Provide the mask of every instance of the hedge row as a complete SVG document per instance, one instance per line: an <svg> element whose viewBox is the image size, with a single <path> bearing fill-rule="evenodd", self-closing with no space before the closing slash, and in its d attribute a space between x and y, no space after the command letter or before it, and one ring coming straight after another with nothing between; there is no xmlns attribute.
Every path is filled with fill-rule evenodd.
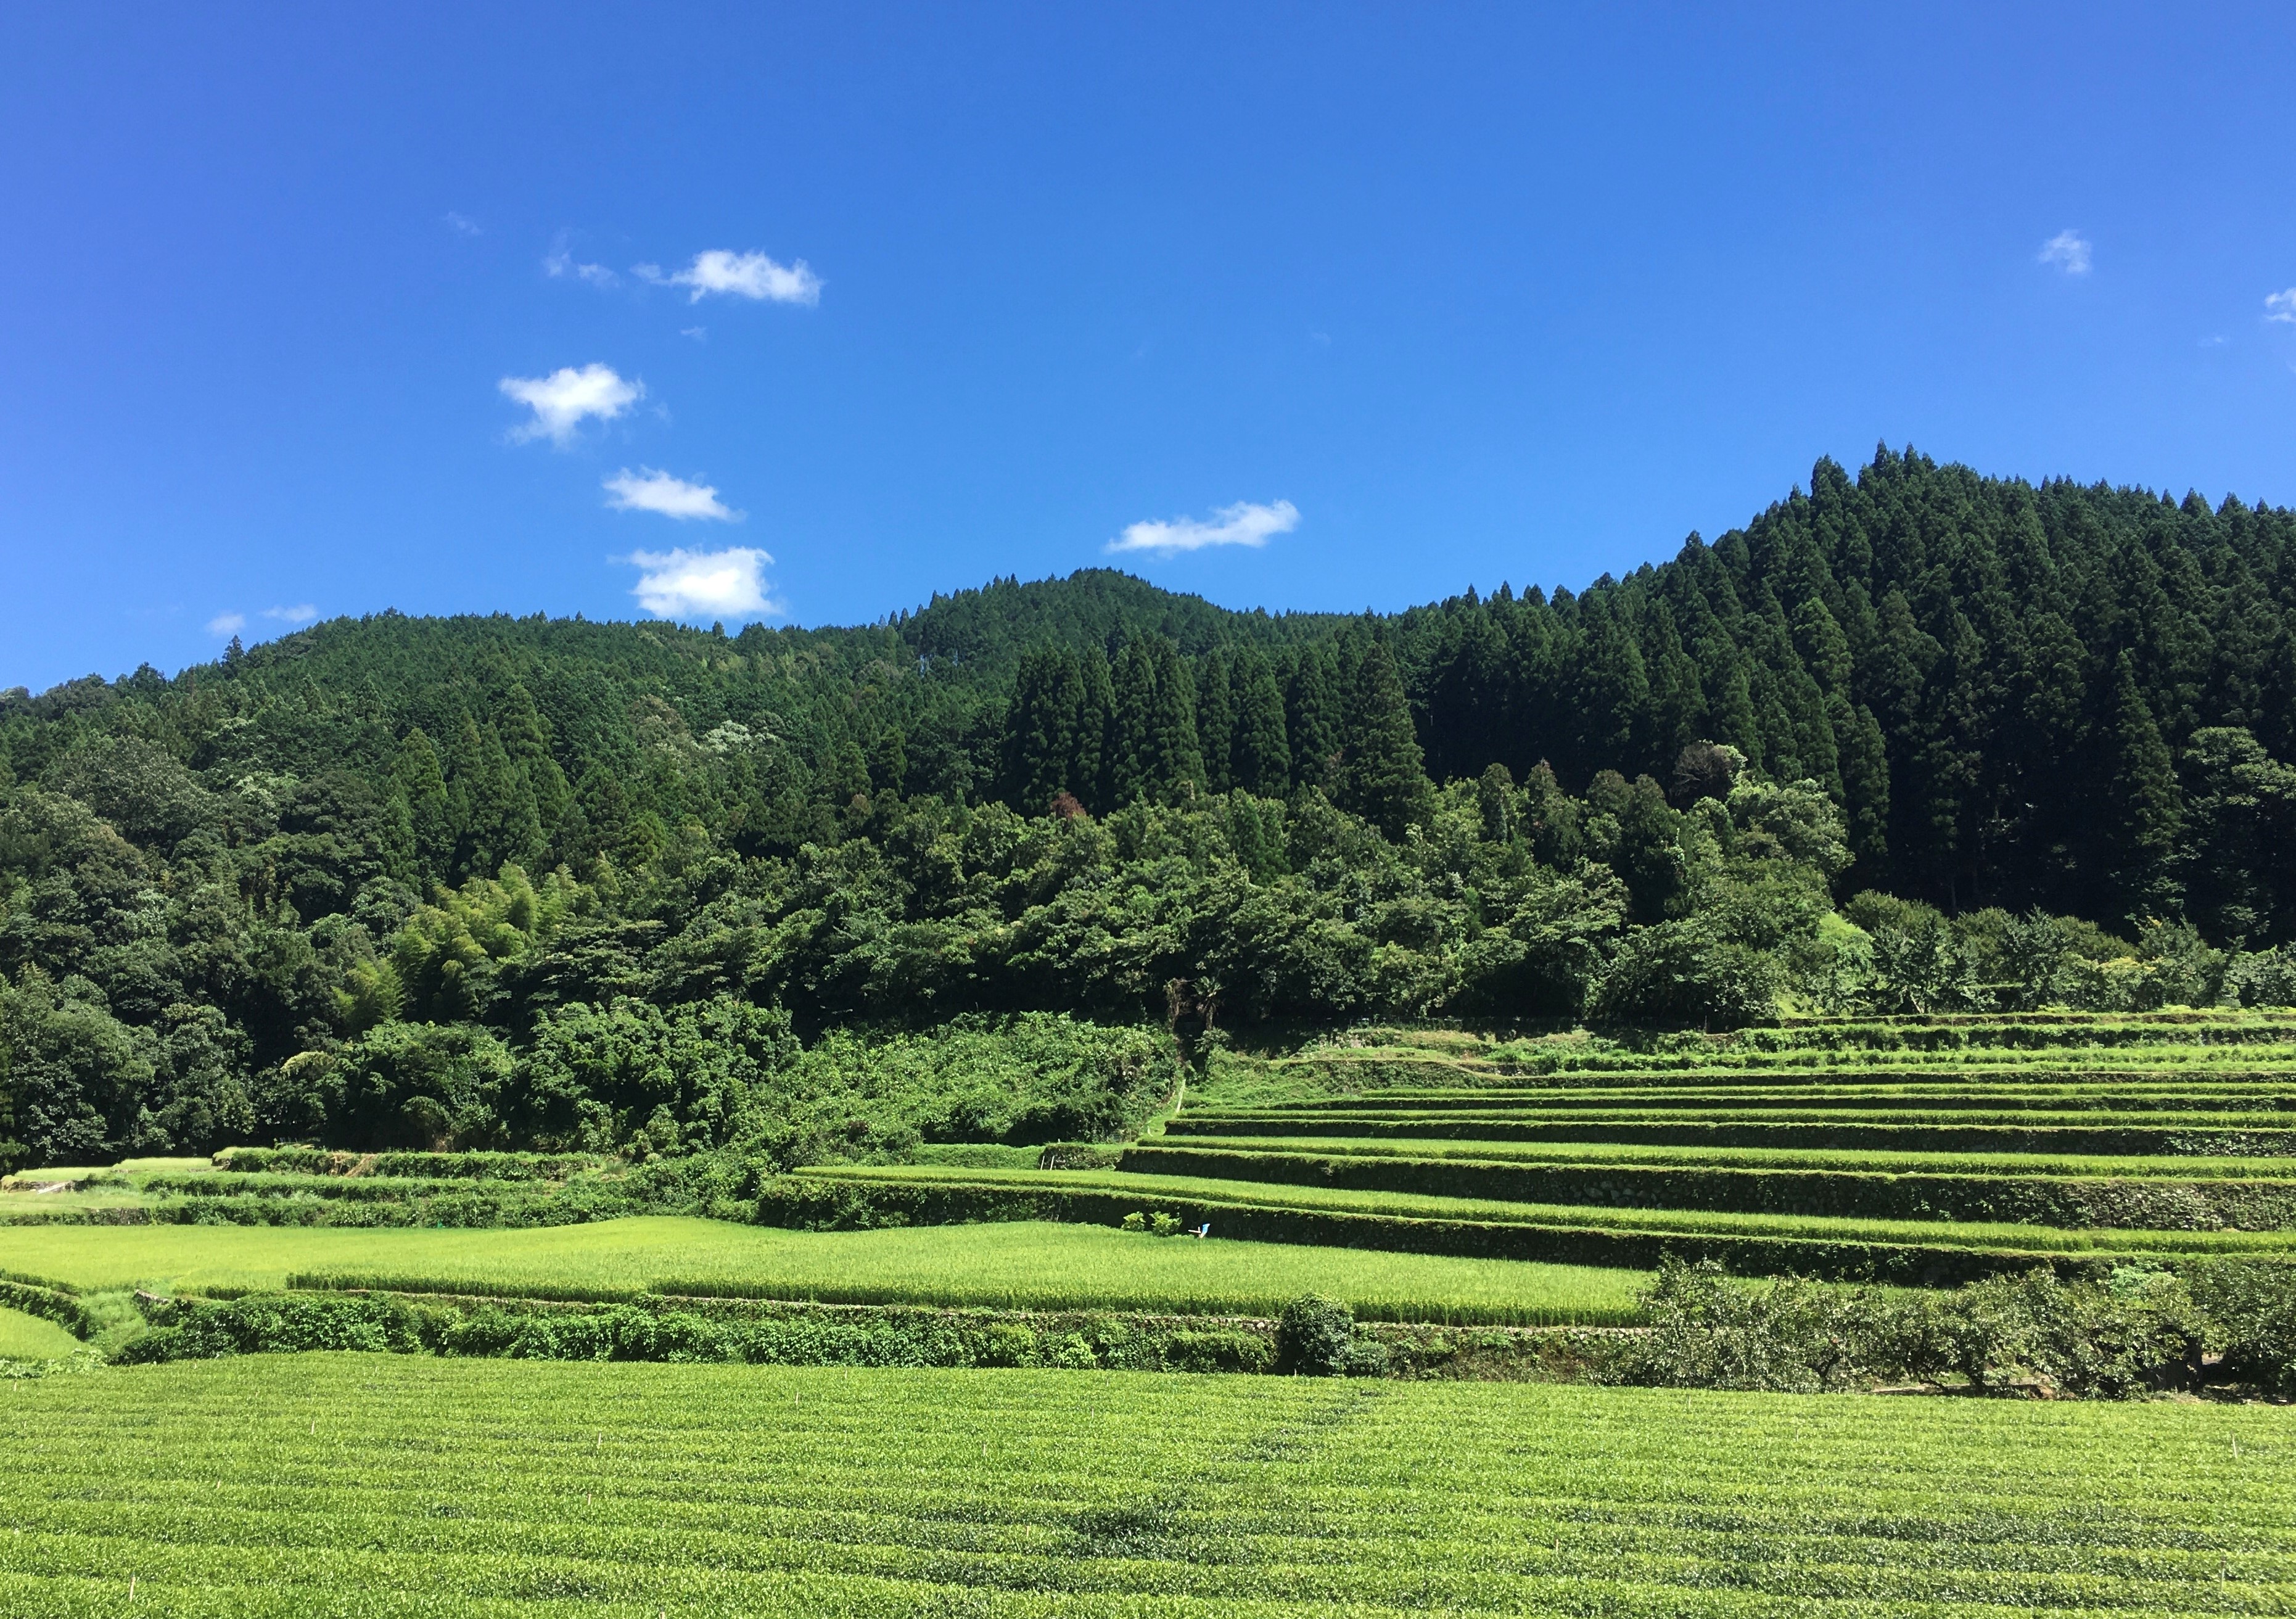
<svg viewBox="0 0 2296 1619"><path fill-rule="evenodd" d="M1268 1208L1217 1199L1175 1197L1136 1191L1025 1187L940 1180L845 1179L818 1173L769 1181L755 1203L758 1223L808 1230L1035 1220L1112 1225L1149 1205L1190 1224L1210 1221L1222 1238L1634 1269L1654 1269L1665 1255L1715 1262L1740 1275L1793 1274L1915 1286L1953 1285L1998 1272L2042 1266L2078 1274L2110 1260L2105 1256L1804 1238L1630 1231L1342 1211Z"/></svg>
<svg viewBox="0 0 2296 1619"><path fill-rule="evenodd" d="M748 1219L747 1205L696 1205L687 1209L665 1209L613 1198L513 1190L493 1192L476 1189L458 1194L374 1201L316 1196L216 1194L173 1198L152 1205L26 1211L0 1223L77 1225L224 1225L279 1227L527 1229L584 1223L640 1212L688 1212L738 1220Z"/></svg>
<svg viewBox="0 0 2296 1619"><path fill-rule="evenodd" d="M520 1300L293 1292L225 1300L178 1299L152 1306L152 1329L126 1344L114 1359L136 1363L323 1350L563 1360L726 1361L759 1364L972 1368L1030 1367L1260 1374L1285 1369L1277 1322L1252 1318L1180 1318L1129 1312L1044 1312L652 1298L605 1305L551 1305ZM1354 1327L1378 1352L1357 1360L1395 1377L1510 1379L1580 1375L1618 1355L1620 1335L1591 1328L1516 1329L1378 1325Z"/></svg>
<svg viewBox="0 0 2296 1619"><path fill-rule="evenodd" d="M401 1151L363 1154L309 1147L239 1147L226 1148L213 1156L216 1169L236 1173L289 1173L321 1176L368 1176L501 1180L561 1180L615 1163L616 1160L593 1154L454 1153Z"/></svg>
<svg viewBox="0 0 2296 1619"><path fill-rule="evenodd" d="M1574 1142L1723 1147L1790 1147L1861 1151L1992 1152L2114 1155L2296 1156L2296 1130L2214 1129L2198 1127L1934 1124L1529 1122L1472 1118L1398 1121L1355 1118L1308 1118L1285 1121L1284 1134L1306 1137ZM1263 1137L1270 1133L1266 1118L1194 1118L1184 1115L1168 1122L1165 1133L1171 1138Z"/></svg>
<svg viewBox="0 0 2296 1619"><path fill-rule="evenodd" d="M2187 1180L1811 1170L1653 1166L1622 1164L1519 1164L1467 1161L1133 1146L1119 1167L1131 1172L1543 1204L1917 1220L1941 1220L2035 1225L2072 1229L2275 1230L2296 1227L2296 1180L2234 1179Z"/></svg>
<svg viewBox="0 0 2296 1619"><path fill-rule="evenodd" d="M97 1329L95 1323L78 1299L60 1289L11 1279L0 1280L0 1306L53 1322L81 1340L88 1339Z"/></svg>

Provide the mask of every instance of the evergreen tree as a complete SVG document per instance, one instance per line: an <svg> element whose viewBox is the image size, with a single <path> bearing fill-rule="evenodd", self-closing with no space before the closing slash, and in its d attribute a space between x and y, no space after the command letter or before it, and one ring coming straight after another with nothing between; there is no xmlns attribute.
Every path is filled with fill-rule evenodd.
<svg viewBox="0 0 2296 1619"><path fill-rule="evenodd" d="M1630 894L1632 920L1652 925L1682 913L1688 899L1688 872L1679 839L1679 816L1669 806L1663 791L1652 778L1643 775L1628 788L1617 810L1618 839L1611 864Z"/></svg>
<svg viewBox="0 0 2296 1619"><path fill-rule="evenodd" d="M1736 747L1758 768L1765 764L1761 733L1745 662L1726 637L1718 631L1702 645L1701 664L1704 678L1704 697L1713 740Z"/></svg>
<svg viewBox="0 0 2296 1619"><path fill-rule="evenodd" d="M1110 808L1117 808L1153 795L1160 765L1156 731L1156 663L1144 637L1128 642L1115 661L1112 674L1114 706L1111 728L1111 747L1108 768Z"/></svg>
<svg viewBox="0 0 2296 1619"><path fill-rule="evenodd" d="M452 873L456 846L462 832L437 749L419 727L411 728L399 745L391 768L394 798L406 805L415 863L423 885L447 880Z"/></svg>
<svg viewBox="0 0 2296 1619"><path fill-rule="evenodd" d="M896 726L882 733L872 747L869 757L869 773L872 793L898 797L904 794L907 775L906 740L904 731Z"/></svg>
<svg viewBox="0 0 2296 1619"><path fill-rule="evenodd" d="M1193 681L1172 642L1160 635L1150 637L1150 653L1154 667L1148 778L1152 793L1160 802L1182 801L1201 787L1204 780L1204 766L1197 728Z"/></svg>
<svg viewBox="0 0 2296 1619"><path fill-rule="evenodd" d="M554 833L573 801L571 792L562 768L554 758L547 727L524 685L512 680L500 701L494 724L502 737L506 757L532 800L537 826L545 838Z"/></svg>
<svg viewBox="0 0 2296 1619"><path fill-rule="evenodd" d="M1293 778L1301 785L1331 786L1342 745L1340 702L1330 650L1320 641L1300 648L1291 667L1286 695L1286 717Z"/></svg>
<svg viewBox="0 0 2296 1619"><path fill-rule="evenodd" d="M1400 677L1383 637L1373 637L1359 664L1349 713L1341 792L1343 804L1377 826L1391 839L1400 841L1406 827L1425 822L1432 810L1433 795Z"/></svg>
<svg viewBox="0 0 2296 1619"><path fill-rule="evenodd" d="M1235 785L1264 798L1281 798L1290 791L1292 772L1291 750L1287 740L1283 700L1268 662L1256 648L1246 647L1233 664L1233 711L1234 719L1231 752L1231 776Z"/></svg>
<svg viewBox="0 0 2296 1619"><path fill-rule="evenodd" d="M1494 762L1484 770L1477 783L1477 801L1485 841L1501 843L1511 842L1515 834L1516 796L1513 777L1503 763Z"/></svg>
<svg viewBox="0 0 2296 1619"><path fill-rule="evenodd" d="M1889 867L1887 832L1890 816L1889 765L1882 734L1872 712L1861 704L1853 712L1842 711L1848 723L1837 722L1839 734L1847 739L1841 756L1843 789L1849 813L1849 845L1858 877L1869 883L1877 883Z"/></svg>
<svg viewBox="0 0 2296 1619"><path fill-rule="evenodd" d="M2175 875L2183 805L2169 752L2136 681L2133 655L2124 649L2116 661L2106 717L2107 778L2103 803L2106 822L2107 877L2120 914L2134 918L2172 916L2181 892Z"/></svg>
<svg viewBox="0 0 2296 1619"><path fill-rule="evenodd" d="M1210 792L1225 793L1234 785L1232 765L1235 725L1233 655L1226 646L1217 648L1201 662L1196 684L1195 724L1201 756L1203 782Z"/></svg>
<svg viewBox="0 0 2296 1619"><path fill-rule="evenodd" d="M1103 650L1096 645L1087 648L1077 661L1080 681L1075 724L1071 736L1070 777L1074 794L1095 812L1103 812L1116 805L1111 773L1114 752L1115 703L1111 669Z"/></svg>
<svg viewBox="0 0 2296 1619"><path fill-rule="evenodd" d="M513 768L499 735L491 725L481 728L466 713L456 738L448 785L461 813L463 834L457 849L456 869L462 875L492 877L505 863L531 864L541 852L543 835L532 791L523 772Z"/></svg>
<svg viewBox="0 0 2296 1619"><path fill-rule="evenodd" d="M1039 646L1022 655L1013 695L1006 708L1002 749L1002 793L1007 802L1023 814L1040 814L1058 793L1082 786L1087 793L1095 784L1071 781L1070 769L1083 687L1072 654L1056 646Z"/></svg>

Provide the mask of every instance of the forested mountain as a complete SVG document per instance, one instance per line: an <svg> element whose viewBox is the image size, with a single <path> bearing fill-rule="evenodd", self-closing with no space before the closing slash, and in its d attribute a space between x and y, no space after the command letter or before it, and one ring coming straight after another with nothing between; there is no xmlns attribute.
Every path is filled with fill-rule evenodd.
<svg viewBox="0 0 2296 1619"><path fill-rule="evenodd" d="M338 620L195 669L0 694L0 941L8 1136L21 1156L292 1137L590 1142L722 1136L829 1027L928 1027L961 1014L1218 1023L1406 1013L1736 1021L1788 1001L1889 1007L2266 993L2296 924L2296 868L2278 858L2296 796L2296 515L2060 482L2036 488L1883 450L1853 480L1833 463L1741 530L1578 593L1501 588L1384 617L1235 613L1107 571L963 592L864 629L723 630L504 618ZM1069 1105L1010 1098L1008 1110L911 1122L927 1136L1003 1136Z"/></svg>

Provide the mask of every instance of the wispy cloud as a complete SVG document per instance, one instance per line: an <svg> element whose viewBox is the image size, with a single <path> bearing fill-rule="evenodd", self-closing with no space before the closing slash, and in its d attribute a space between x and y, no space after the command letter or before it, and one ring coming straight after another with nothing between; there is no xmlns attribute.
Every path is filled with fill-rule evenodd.
<svg viewBox="0 0 2296 1619"><path fill-rule="evenodd" d="M450 210L442 216L442 222L458 234L468 236L475 236L481 234L481 227L474 219L459 212Z"/></svg>
<svg viewBox="0 0 2296 1619"><path fill-rule="evenodd" d="M726 618L782 611L767 596L763 569L774 561L765 550L747 547L732 547L718 552L690 552L681 548L663 553L636 551L626 560L644 571L632 593L645 610L660 617L675 619Z"/></svg>
<svg viewBox="0 0 2296 1619"><path fill-rule="evenodd" d="M2075 230L2068 228L2048 240L2040 249L2037 261L2058 268L2068 275L2085 275L2090 272L2092 259L2092 243Z"/></svg>
<svg viewBox="0 0 2296 1619"><path fill-rule="evenodd" d="M707 341L707 328L702 326L693 326L680 329L680 335L696 341Z"/></svg>
<svg viewBox="0 0 2296 1619"><path fill-rule="evenodd" d="M592 364L580 368L564 367L543 378L504 377L497 383L502 394L533 409L534 419L513 431L512 438L521 442L545 436L561 447L571 441L582 421L593 416L607 422L624 415L646 392L641 381L625 379L606 365Z"/></svg>
<svg viewBox="0 0 2296 1619"><path fill-rule="evenodd" d="M2296 324L2296 286L2268 295L2264 300L2267 320L2285 324Z"/></svg>
<svg viewBox="0 0 2296 1619"><path fill-rule="evenodd" d="M217 615L207 622L206 629L209 634L215 636L233 635L246 626L245 615L238 612L227 612Z"/></svg>
<svg viewBox="0 0 2296 1619"><path fill-rule="evenodd" d="M548 276L558 278L571 275L587 284L601 287L611 287L619 284L619 275L603 264L577 262L563 245L558 245L545 257L542 265Z"/></svg>
<svg viewBox="0 0 2296 1619"><path fill-rule="evenodd" d="M632 270L640 279L657 284L689 288L691 301L696 302L708 294L724 294L753 300L807 305L817 304L824 283L801 259L785 267L761 252L736 253L723 249L700 252L687 269L666 274L656 265L640 264Z"/></svg>
<svg viewBox="0 0 2296 1619"><path fill-rule="evenodd" d="M262 616L291 624L308 623L317 616L316 609L313 604L306 603L289 606L274 606L264 610Z"/></svg>
<svg viewBox="0 0 2296 1619"><path fill-rule="evenodd" d="M1238 503L1218 509L1210 522L1186 518L1135 522L1104 547L1111 554L1144 552L1166 556L1214 547L1235 545L1259 547L1272 536L1291 531L1298 526L1300 514L1289 500L1278 500L1272 504Z"/></svg>
<svg viewBox="0 0 2296 1619"><path fill-rule="evenodd" d="M608 505L616 510L651 512L679 520L734 521L742 514L725 505L718 498L717 488L683 481L665 472L643 467L635 474L626 468L603 483L611 497Z"/></svg>

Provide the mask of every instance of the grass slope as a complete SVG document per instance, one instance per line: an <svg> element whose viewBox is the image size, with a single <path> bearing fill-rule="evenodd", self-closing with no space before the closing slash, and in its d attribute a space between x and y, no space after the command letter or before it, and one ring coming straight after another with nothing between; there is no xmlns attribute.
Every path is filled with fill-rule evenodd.
<svg viewBox="0 0 2296 1619"><path fill-rule="evenodd" d="M61 1327L45 1319L13 1310L0 1308L0 1360L38 1360L64 1358L80 1346L78 1341Z"/></svg>
<svg viewBox="0 0 2296 1619"><path fill-rule="evenodd" d="M603 1298L647 1289L850 1303L895 1303L1270 1314L1303 1292L1324 1292L1380 1319L1484 1320L1528 1324L1622 1319L1645 1275L1634 1271L1271 1244L1163 1239L1092 1227L1028 1222L822 1233L790 1231L686 1218L638 1217L580 1225L513 1230L203 1226L0 1228L0 1270L53 1278L87 1291L146 1286L183 1290L279 1288L291 1278L330 1275L436 1291Z"/></svg>
<svg viewBox="0 0 2296 1619"><path fill-rule="evenodd" d="M2285 1612L2296 1597L2296 1448L2281 1413L2258 1408L1882 1401L1531 1385L1398 1385L1056 1372L938 1372L498 1362L321 1355L173 1365L25 1385L1 1406L0 1610L48 1615L406 1615L955 1614L1252 1619L1446 1611L1644 1615Z"/></svg>

